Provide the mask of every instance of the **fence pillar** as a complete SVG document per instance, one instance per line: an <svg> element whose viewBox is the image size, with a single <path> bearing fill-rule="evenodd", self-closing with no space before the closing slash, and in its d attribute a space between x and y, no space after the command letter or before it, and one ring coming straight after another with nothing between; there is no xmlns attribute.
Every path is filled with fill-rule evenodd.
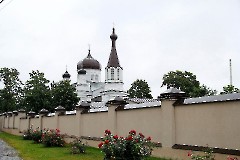
<svg viewBox="0 0 240 160"><path fill-rule="evenodd" d="M108 123L109 127L108 129L114 134L118 134L117 118L117 114L116 110L121 109L125 108L124 107L127 103L123 98L119 97L115 97L115 99L113 100L111 100L107 102L108 112Z"/></svg>
<svg viewBox="0 0 240 160"><path fill-rule="evenodd" d="M82 114L85 113L89 112L90 107L90 103L88 102L81 102L81 104L77 106L76 107L76 114L77 130L77 136L81 137L82 135L83 137L83 123L84 123L82 119Z"/></svg>
<svg viewBox="0 0 240 160"><path fill-rule="evenodd" d="M60 106L59 106L55 108L55 117L56 125L56 129L59 129L59 116L64 115L65 115L65 113L66 109L64 107Z"/></svg>
<svg viewBox="0 0 240 160"><path fill-rule="evenodd" d="M13 129L16 129L18 127L14 125L16 125L15 122L18 115L18 111L14 110L16 111L13 111Z"/></svg>
<svg viewBox="0 0 240 160"><path fill-rule="evenodd" d="M43 109L40 110L39 114L39 118L40 130L44 129L43 128L43 120L42 120L44 116L47 116L49 112L49 111L43 108Z"/></svg>
<svg viewBox="0 0 240 160"><path fill-rule="evenodd" d="M182 101L185 96L185 92L183 92L175 88L171 88L161 94L160 95L161 104L162 112L162 128L162 146L165 147L172 147L176 142L176 130L175 113L175 109L174 104L179 101Z"/></svg>
<svg viewBox="0 0 240 160"><path fill-rule="evenodd" d="M0 114L0 131L2 131L4 119L4 115L2 114Z"/></svg>
<svg viewBox="0 0 240 160"><path fill-rule="evenodd" d="M30 122L31 122L31 118L34 118L36 114L34 111L30 111L27 113L28 123L28 129L33 126L32 125Z"/></svg>
<svg viewBox="0 0 240 160"><path fill-rule="evenodd" d="M3 114L4 117L3 122L3 128L7 128L6 124L7 120L7 113L5 111Z"/></svg>
<svg viewBox="0 0 240 160"><path fill-rule="evenodd" d="M19 111L18 109L18 115L19 121L18 128L19 132L22 132L21 124L21 120L22 118L26 118L26 111L24 109L20 109Z"/></svg>
<svg viewBox="0 0 240 160"><path fill-rule="evenodd" d="M10 126L10 120L12 117L12 112L9 112L7 113L8 117L8 127L6 128L13 128L11 127L12 123Z"/></svg>

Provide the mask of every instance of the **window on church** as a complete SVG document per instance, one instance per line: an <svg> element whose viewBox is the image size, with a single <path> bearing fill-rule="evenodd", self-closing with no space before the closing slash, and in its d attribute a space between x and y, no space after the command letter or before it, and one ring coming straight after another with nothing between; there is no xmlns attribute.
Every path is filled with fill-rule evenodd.
<svg viewBox="0 0 240 160"><path fill-rule="evenodd" d="M94 75L91 75L91 80L95 79L94 78Z"/></svg>
<svg viewBox="0 0 240 160"><path fill-rule="evenodd" d="M107 80L109 80L110 79L108 74L109 72L107 68L106 72Z"/></svg>
<svg viewBox="0 0 240 160"><path fill-rule="evenodd" d="M119 81L120 77L120 69L117 69L117 78Z"/></svg>
<svg viewBox="0 0 240 160"><path fill-rule="evenodd" d="M98 81L98 75L95 76L95 81Z"/></svg>
<svg viewBox="0 0 240 160"><path fill-rule="evenodd" d="M114 80L114 70L115 69L111 68L111 80Z"/></svg>

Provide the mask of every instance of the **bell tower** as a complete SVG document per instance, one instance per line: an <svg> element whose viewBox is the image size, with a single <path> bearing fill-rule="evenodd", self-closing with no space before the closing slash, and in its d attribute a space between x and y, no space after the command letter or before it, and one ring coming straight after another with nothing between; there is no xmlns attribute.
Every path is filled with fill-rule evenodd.
<svg viewBox="0 0 240 160"><path fill-rule="evenodd" d="M107 66L105 69L105 83L117 83L115 84L123 83L123 69L120 65L120 64L117 53L116 46L116 41L118 37L115 33L115 28L113 28L112 35L111 33L110 38L112 41L111 53L110 54Z"/></svg>
<svg viewBox="0 0 240 160"><path fill-rule="evenodd" d="M111 50L108 62L106 67L105 68L105 83L104 92L104 96L102 96L103 101L107 101L113 99L118 96L125 97L127 97L127 93L124 91L123 86L123 69L120 65L120 64L117 53L116 46L116 41L118 37L115 33L115 28L113 28L112 33L110 36L110 38L112 42Z"/></svg>

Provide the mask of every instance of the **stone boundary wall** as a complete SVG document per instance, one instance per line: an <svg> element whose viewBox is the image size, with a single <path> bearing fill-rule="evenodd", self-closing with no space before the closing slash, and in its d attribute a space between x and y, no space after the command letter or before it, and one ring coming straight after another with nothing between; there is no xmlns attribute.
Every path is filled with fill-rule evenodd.
<svg viewBox="0 0 240 160"><path fill-rule="evenodd" d="M89 108L85 106L79 106L73 114L67 115L65 111L61 110L56 110L56 112L50 116L45 113L40 113L37 115L28 114L23 111L14 112L2 114L0 117L0 123L1 129L16 134L28 129L32 124L34 129L38 127L41 129L45 128L54 129L59 128L64 134L80 137L96 138L101 139L104 135L104 130L107 129L111 130L113 134L116 134L120 136L126 136L130 130L134 129L138 132L142 132L144 135L153 137L151 141L162 144L161 152L166 149L179 150L186 148L185 146L203 147L207 145L213 148L218 148L223 153L227 153L235 155L240 155L240 127L239 122L240 104L239 100L206 103L192 104L179 104L177 98L171 98L167 99L161 99L161 103L157 106L133 109L124 109L125 103L116 101L107 102L108 111L100 112L89 112Z"/></svg>

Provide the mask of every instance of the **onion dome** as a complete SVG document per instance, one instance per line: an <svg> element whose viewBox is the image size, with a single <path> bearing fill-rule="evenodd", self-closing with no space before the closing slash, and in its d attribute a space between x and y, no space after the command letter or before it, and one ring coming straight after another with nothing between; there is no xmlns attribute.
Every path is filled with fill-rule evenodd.
<svg viewBox="0 0 240 160"><path fill-rule="evenodd" d="M113 28L113 31L111 35L110 36L111 39L113 40L117 40L118 37L115 33L115 28Z"/></svg>
<svg viewBox="0 0 240 160"><path fill-rule="evenodd" d="M85 69L96 69L101 70L101 66L99 62L91 56L90 51L90 49L88 55L85 59L81 60L83 61L78 62L77 67L78 70Z"/></svg>
<svg viewBox="0 0 240 160"><path fill-rule="evenodd" d="M68 72L67 70L62 76L65 80L65 78L70 78L71 76Z"/></svg>

